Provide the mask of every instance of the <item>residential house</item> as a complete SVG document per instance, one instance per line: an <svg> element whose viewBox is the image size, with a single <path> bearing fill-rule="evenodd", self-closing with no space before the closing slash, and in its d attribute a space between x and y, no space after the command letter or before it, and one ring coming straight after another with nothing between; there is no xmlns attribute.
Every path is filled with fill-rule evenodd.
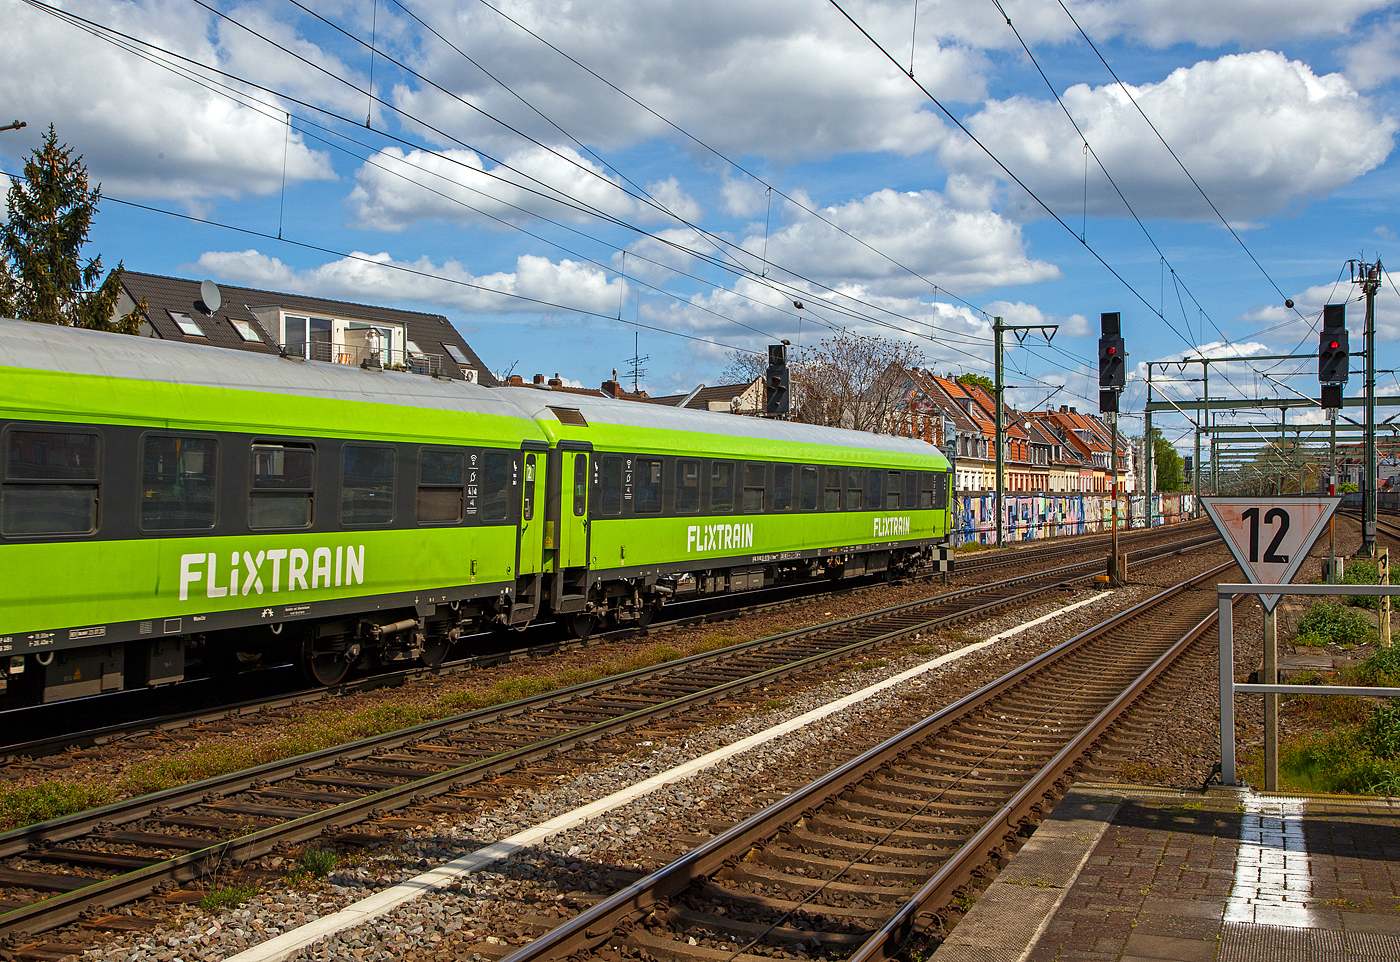
<svg viewBox="0 0 1400 962"><path fill-rule="evenodd" d="M285 354L314 361L401 369L493 386L497 380L445 316L230 285L216 285L216 304L205 304L201 281L123 270L115 316L121 317L143 305L141 333L149 336L228 349Z"/></svg>

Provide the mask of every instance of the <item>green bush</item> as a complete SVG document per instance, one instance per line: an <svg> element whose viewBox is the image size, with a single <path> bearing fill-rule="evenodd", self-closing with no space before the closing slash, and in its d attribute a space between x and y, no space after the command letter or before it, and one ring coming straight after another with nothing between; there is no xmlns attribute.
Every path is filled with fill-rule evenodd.
<svg viewBox="0 0 1400 962"><path fill-rule="evenodd" d="M1313 636L1323 639L1328 643L1343 645L1357 645L1365 642L1373 629L1365 615L1338 602L1322 601L1309 608L1298 624L1298 637ZM1314 639L1302 644L1319 644Z"/></svg>
<svg viewBox="0 0 1400 962"><path fill-rule="evenodd" d="M1400 757L1400 705L1393 699L1386 699L1372 715L1365 739L1371 751L1379 758L1390 760Z"/></svg>
<svg viewBox="0 0 1400 962"><path fill-rule="evenodd" d="M321 878L329 874L339 863L339 859L334 853L318 848L307 848L302 852L298 862L298 870L312 877Z"/></svg>
<svg viewBox="0 0 1400 962"><path fill-rule="evenodd" d="M1344 572L1343 583L1349 585L1377 585L1378 575L1377 562L1363 559L1354 559L1347 563ZM1378 596L1348 596L1344 599L1349 606L1370 609L1378 609L1379 600Z"/></svg>
<svg viewBox="0 0 1400 962"><path fill-rule="evenodd" d="M1379 649L1358 665L1347 671L1347 681L1352 683L1382 687L1400 687L1400 647L1394 647Z"/></svg>

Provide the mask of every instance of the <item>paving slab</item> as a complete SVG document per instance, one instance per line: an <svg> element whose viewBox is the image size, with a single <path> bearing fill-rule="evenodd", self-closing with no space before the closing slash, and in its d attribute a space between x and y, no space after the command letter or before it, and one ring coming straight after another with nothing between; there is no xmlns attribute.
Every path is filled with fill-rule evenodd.
<svg viewBox="0 0 1400 962"><path fill-rule="evenodd" d="M1269 794L1241 791L1182 792L1102 783L1079 783L1067 794L932 956L932 962L1266 962L1400 962L1400 805L1387 800Z"/></svg>

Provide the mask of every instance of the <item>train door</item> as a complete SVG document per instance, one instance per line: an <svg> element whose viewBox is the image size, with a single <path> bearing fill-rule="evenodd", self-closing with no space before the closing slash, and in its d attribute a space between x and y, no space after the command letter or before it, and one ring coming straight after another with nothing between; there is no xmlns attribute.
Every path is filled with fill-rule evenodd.
<svg viewBox="0 0 1400 962"><path fill-rule="evenodd" d="M543 488L547 451L545 443L526 441L520 453L520 477L515 578L515 589L507 620L511 627L523 626L540 614L543 589L542 573L544 565L543 548L545 523L539 496Z"/></svg>
<svg viewBox="0 0 1400 962"><path fill-rule="evenodd" d="M578 442L562 442L550 461L548 510L545 535L545 557L552 560L552 580L551 605L555 613L578 633L587 630L589 619L584 614L587 604L590 536L588 515L591 445Z"/></svg>

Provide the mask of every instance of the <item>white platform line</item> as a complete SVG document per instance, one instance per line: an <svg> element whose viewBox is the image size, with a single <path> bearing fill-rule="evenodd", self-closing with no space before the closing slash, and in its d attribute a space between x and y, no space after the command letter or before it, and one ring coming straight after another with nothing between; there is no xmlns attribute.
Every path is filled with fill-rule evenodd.
<svg viewBox="0 0 1400 962"><path fill-rule="evenodd" d="M359 901L343 909L282 934L226 959L226 962L280 962L299 950L338 932L375 919L412 900L443 888L464 876L482 870L497 861L668 785L758 746L816 722L911 679L983 649L1020 632L1109 596L1102 592L979 642L967 645L859 691L640 782L598 800L451 861Z"/></svg>

